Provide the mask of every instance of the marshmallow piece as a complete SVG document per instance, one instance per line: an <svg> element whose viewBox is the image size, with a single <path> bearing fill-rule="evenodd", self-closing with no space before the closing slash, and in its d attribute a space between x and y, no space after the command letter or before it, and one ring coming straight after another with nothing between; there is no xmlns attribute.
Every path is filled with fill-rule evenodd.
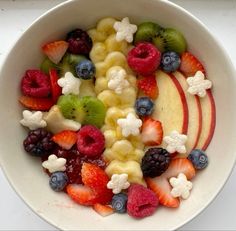
<svg viewBox="0 0 236 231"><path fill-rule="evenodd" d="M53 154L49 156L47 161L44 161L42 164L43 167L47 169L51 173L59 171L65 171L66 169L65 165L66 163L66 159L62 158L59 158L55 155Z"/></svg>
<svg viewBox="0 0 236 231"><path fill-rule="evenodd" d="M127 189L130 185L130 183L128 181L128 174L113 174L110 181L107 183L107 187L108 189L112 189L113 193L116 194L120 193L123 189Z"/></svg>

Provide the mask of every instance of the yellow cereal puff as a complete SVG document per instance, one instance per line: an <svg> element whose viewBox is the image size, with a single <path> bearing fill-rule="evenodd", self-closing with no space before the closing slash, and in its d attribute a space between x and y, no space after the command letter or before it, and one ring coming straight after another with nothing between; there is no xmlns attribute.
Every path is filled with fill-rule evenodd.
<svg viewBox="0 0 236 231"><path fill-rule="evenodd" d="M122 95L120 95L121 106L122 105L126 105L127 107L131 107L135 105L136 98L137 94L136 90L132 87L131 87L124 89Z"/></svg>
<svg viewBox="0 0 236 231"><path fill-rule="evenodd" d="M79 97L87 96L91 96L96 97L95 88L94 89L94 84L93 80L80 80L82 81L81 84L80 88Z"/></svg>
<svg viewBox="0 0 236 231"><path fill-rule="evenodd" d="M97 98L103 102L106 107L110 107L117 106L120 104L120 100L119 98L113 91L109 90L105 90L103 91L97 95Z"/></svg>
<svg viewBox="0 0 236 231"><path fill-rule="evenodd" d="M132 87L136 89L137 87L137 78L133 75L127 75L127 77L126 77Z"/></svg>
<svg viewBox="0 0 236 231"><path fill-rule="evenodd" d="M124 114L122 110L117 107L112 107L108 109L106 115L105 120L105 124L109 125L111 127L115 127L113 128L117 127L117 121L119 118L123 118L124 116Z"/></svg>
<svg viewBox="0 0 236 231"><path fill-rule="evenodd" d="M104 77L98 77L100 78L96 78L95 83L95 90L96 94L98 94L104 90L106 90L108 88L107 84L108 86L108 82L106 78Z"/></svg>
<svg viewBox="0 0 236 231"><path fill-rule="evenodd" d="M114 34L110 35L105 41L105 45L108 52L108 53L114 51L119 51L125 54L129 53L128 52L128 44L125 40L118 42L116 39L116 35Z"/></svg>
<svg viewBox="0 0 236 231"><path fill-rule="evenodd" d="M128 139L131 143L133 146L134 147L137 149L142 149L140 150L144 149L144 145L141 138L141 135L135 136L132 135L128 137Z"/></svg>
<svg viewBox="0 0 236 231"><path fill-rule="evenodd" d="M140 164L135 161L131 160L126 162L124 162L117 160L113 160L107 167L105 170L109 177L110 177L114 174L127 174L128 176L128 181L131 183L137 183L146 186L146 184L143 178L143 174L141 169Z"/></svg>
<svg viewBox="0 0 236 231"><path fill-rule="evenodd" d="M104 130L104 134L103 132L105 139L105 147L107 148L111 148L113 144L117 141L117 137L116 132L115 130L106 130L105 132Z"/></svg>
<svg viewBox="0 0 236 231"><path fill-rule="evenodd" d="M107 51L105 44L104 44L100 42L96 42L98 43L94 43L89 55L91 60L92 60L93 63L95 63L103 61L106 57L108 52Z"/></svg>

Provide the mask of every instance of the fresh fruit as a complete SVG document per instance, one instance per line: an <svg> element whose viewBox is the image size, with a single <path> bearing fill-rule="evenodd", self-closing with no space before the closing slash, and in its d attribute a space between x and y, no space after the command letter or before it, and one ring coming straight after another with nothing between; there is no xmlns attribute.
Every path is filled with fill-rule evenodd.
<svg viewBox="0 0 236 231"><path fill-rule="evenodd" d="M53 102L56 103L59 97L62 93L62 89L61 88L58 84L57 81L59 78L56 70L54 69L50 69L49 72L50 79L51 89L51 93Z"/></svg>
<svg viewBox="0 0 236 231"><path fill-rule="evenodd" d="M152 76L145 77L138 80L137 84L139 89L147 96L154 100L158 97L159 93L159 89L157 83L155 75L150 75Z"/></svg>
<svg viewBox="0 0 236 231"><path fill-rule="evenodd" d="M69 44L65 41L56 41L54 42L48 43L42 46L42 50L53 63L57 64L59 63L66 52L68 48Z"/></svg>
<svg viewBox="0 0 236 231"><path fill-rule="evenodd" d="M155 72L160 64L161 57L161 53L159 51L155 46L150 43L144 42L139 42L134 48L130 50L127 56L127 60L129 65L132 70L141 75L145 76L150 75Z"/></svg>
<svg viewBox="0 0 236 231"><path fill-rule="evenodd" d="M47 56L43 61L40 66L40 70L43 72L48 75L49 74L49 70L52 69L56 69L56 70L58 69L58 65L57 65L51 61Z"/></svg>
<svg viewBox="0 0 236 231"><path fill-rule="evenodd" d="M46 111L50 109L52 107L54 103L52 99L50 98L35 98L27 96L21 96L19 100L20 103L25 107L32 110L39 111Z"/></svg>
<svg viewBox="0 0 236 231"><path fill-rule="evenodd" d="M171 51L169 51L162 54L161 62L161 66L163 70L167 73L173 72L177 70L179 68L180 64L181 61L179 56L178 53Z"/></svg>
<svg viewBox="0 0 236 231"><path fill-rule="evenodd" d="M145 145L150 146L159 145L162 143L163 137L163 132L162 123L159 121L155 120L151 118L148 118L143 122L141 135L142 141Z"/></svg>
<svg viewBox="0 0 236 231"><path fill-rule="evenodd" d="M92 79L90 80L81 80L80 90L79 95L79 97L89 96L96 97L95 89L95 85L93 80Z"/></svg>
<svg viewBox="0 0 236 231"><path fill-rule="evenodd" d="M93 207L94 210L99 214L104 217L108 216L114 213L114 209L107 205L103 205L99 203L96 203Z"/></svg>
<svg viewBox="0 0 236 231"><path fill-rule="evenodd" d="M195 149L193 150L192 150L188 157L189 160L191 161L195 168L199 170L202 169L206 168L208 164L208 158L205 152L199 149Z"/></svg>
<svg viewBox="0 0 236 231"><path fill-rule="evenodd" d="M68 179L67 175L63 172L57 171L59 172L54 172L50 177L49 184L52 190L57 191L63 191L63 190L67 184L68 183Z"/></svg>
<svg viewBox="0 0 236 231"><path fill-rule="evenodd" d="M93 63L89 60L83 60L77 64L75 68L76 69L76 73L78 77L85 80L92 79L95 75L95 67Z"/></svg>
<svg viewBox="0 0 236 231"><path fill-rule="evenodd" d="M149 177L153 178L157 176L159 176L165 172L169 166L171 159L171 157L167 150L162 148L149 148L145 153L144 157L142 159L141 167L143 174L144 177Z"/></svg>
<svg viewBox="0 0 236 231"><path fill-rule="evenodd" d="M173 51L179 54L181 54L186 51L187 46L186 41L182 33L175 29L171 28L166 28L164 29L158 30L152 41L155 46L162 52L171 51Z"/></svg>
<svg viewBox="0 0 236 231"><path fill-rule="evenodd" d="M74 144L76 143L77 139L77 133L73 131L67 130L65 130L56 134L52 137L52 140L56 143L61 147L67 150L71 149Z"/></svg>
<svg viewBox="0 0 236 231"><path fill-rule="evenodd" d="M69 52L73 54L77 54L88 55L92 47L92 41L87 32L80 29L74 29L74 30L68 33L67 36L66 40L69 44L69 49L68 47Z"/></svg>
<svg viewBox="0 0 236 231"><path fill-rule="evenodd" d="M181 55L181 63L179 68L182 73L187 77L194 76L197 71L200 71L204 73L205 75L205 71L204 67L198 59L192 54L188 52L186 52Z"/></svg>
<svg viewBox="0 0 236 231"><path fill-rule="evenodd" d="M21 89L22 93L26 96L41 98L44 97L48 97L50 94L51 90L49 77L45 74L39 70L27 70L24 75L21 82Z"/></svg>
<svg viewBox="0 0 236 231"><path fill-rule="evenodd" d="M154 104L152 100L150 98L146 97L141 97L137 99L136 100L135 107L136 113L140 116L146 116L151 115L154 109Z"/></svg>
<svg viewBox="0 0 236 231"><path fill-rule="evenodd" d="M112 197L112 201L111 204L113 209L118 213L125 213L127 209L127 201L128 199L127 194L123 193L118 193L120 194L116 194Z"/></svg>
<svg viewBox="0 0 236 231"><path fill-rule="evenodd" d="M141 218L145 217L150 216L155 212L159 204L158 199L154 192L141 185L136 184L132 184L134 185L131 185L128 191L127 211L130 216L137 218Z"/></svg>
<svg viewBox="0 0 236 231"><path fill-rule="evenodd" d="M33 130L29 132L27 136L23 142L23 144L25 151L34 156L38 156L42 157L42 156L50 154L50 153L53 149L55 144L51 139L52 138L52 134L44 129L42 128L38 128L40 129Z"/></svg>
<svg viewBox="0 0 236 231"><path fill-rule="evenodd" d="M105 139L103 134L99 129L94 126L90 125L86 125L79 130L78 134L77 143L77 147L80 153L84 155L91 156L96 156L101 155L104 149L105 145Z"/></svg>

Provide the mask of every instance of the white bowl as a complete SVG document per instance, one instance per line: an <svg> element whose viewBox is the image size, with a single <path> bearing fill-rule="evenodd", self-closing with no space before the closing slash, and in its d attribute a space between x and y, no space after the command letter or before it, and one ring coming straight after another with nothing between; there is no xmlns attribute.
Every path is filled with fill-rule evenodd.
<svg viewBox="0 0 236 231"><path fill-rule="evenodd" d="M234 69L224 49L201 22L185 10L170 2L158 0L128 0L124 1L116 0L74 0L62 4L49 11L33 23L17 42L8 55L1 72L0 85L0 97L1 113L0 122L1 126L0 141L0 148L1 152L0 159L3 170L13 187L20 196L36 213L47 221L60 229L73 230L175 230L190 220L198 214L213 200L225 183L231 172L236 158L236 143L234 138L236 111L235 101L236 97L236 86ZM65 33L76 27L86 29L94 26L97 20L106 16L111 16L119 18L130 17L131 21L137 23L147 20L156 22L163 26L167 26L179 29L188 41L189 49L204 62L209 77L214 83L213 93L215 98L217 111L217 121L214 137L207 151L210 161L208 168L198 174L194 181L194 188L190 198L182 203L179 209L160 208L153 216L140 220L136 220L126 215L114 215L104 218L96 214L92 209L80 206L71 201L66 194L53 192L48 185L48 176L43 173L39 159L27 155L21 146L26 133L19 123L22 109L18 102L18 98L20 94L19 87L20 79L26 69L38 67L42 58L40 47L45 42L63 37Z"/></svg>

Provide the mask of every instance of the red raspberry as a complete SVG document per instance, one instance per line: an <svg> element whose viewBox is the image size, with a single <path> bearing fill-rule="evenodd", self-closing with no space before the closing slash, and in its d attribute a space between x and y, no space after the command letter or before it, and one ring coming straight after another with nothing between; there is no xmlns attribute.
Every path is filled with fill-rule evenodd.
<svg viewBox="0 0 236 231"><path fill-rule="evenodd" d="M131 69L137 73L141 75L146 76L151 74L155 72L160 64L161 58L161 54L159 50L153 45L150 43L144 42L140 42L142 43L138 43L138 45L131 50L129 52L127 58L128 63Z"/></svg>
<svg viewBox="0 0 236 231"><path fill-rule="evenodd" d="M103 134L99 129L94 126L90 125L86 125L79 130L78 134L77 147L80 153L84 155L91 156L96 156L101 155L104 149L105 145L105 139Z"/></svg>
<svg viewBox="0 0 236 231"><path fill-rule="evenodd" d="M135 184L133 184L129 187L128 194L127 211L130 216L137 218L143 218L149 216L153 214L157 208L159 204L158 198L157 197L153 191L141 185Z"/></svg>
<svg viewBox="0 0 236 231"><path fill-rule="evenodd" d="M47 97L51 94L50 80L48 76L39 70L27 70L25 74L22 79L21 84L21 89L23 94L27 96L35 97L39 98L43 97Z"/></svg>

